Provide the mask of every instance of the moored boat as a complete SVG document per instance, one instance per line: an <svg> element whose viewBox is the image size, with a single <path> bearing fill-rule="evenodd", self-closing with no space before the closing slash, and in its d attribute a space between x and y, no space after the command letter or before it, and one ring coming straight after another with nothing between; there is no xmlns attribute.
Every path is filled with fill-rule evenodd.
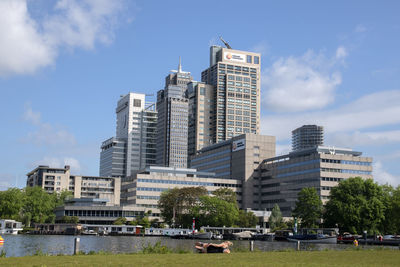
<svg viewBox="0 0 400 267"><path fill-rule="evenodd" d="M287 240L291 242L295 242L299 241L303 243L322 243L335 244L337 243L337 239L336 236L329 236L321 234L307 234L303 235L294 235L290 237L287 238Z"/></svg>
<svg viewBox="0 0 400 267"><path fill-rule="evenodd" d="M22 225L22 223L14 220L5 219L1 219L0 222L0 235L9 234L18 234L18 231L22 231L23 230Z"/></svg>

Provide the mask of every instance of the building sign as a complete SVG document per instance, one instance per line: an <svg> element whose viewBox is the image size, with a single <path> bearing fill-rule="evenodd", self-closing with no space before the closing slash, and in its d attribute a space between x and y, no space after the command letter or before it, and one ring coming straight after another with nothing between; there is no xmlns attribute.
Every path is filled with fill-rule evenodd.
<svg viewBox="0 0 400 267"><path fill-rule="evenodd" d="M242 54L234 53L228 51L224 51L224 55L223 56L225 60L244 63L246 62L246 56Z"/></svg>
<svg viewBox="0 0 400 267"><path fill-rule="evenodd" d="M239 140L233 141L232 146L232 152L238 151L244 149L245 147L245 139L241 139Z"/></svg>

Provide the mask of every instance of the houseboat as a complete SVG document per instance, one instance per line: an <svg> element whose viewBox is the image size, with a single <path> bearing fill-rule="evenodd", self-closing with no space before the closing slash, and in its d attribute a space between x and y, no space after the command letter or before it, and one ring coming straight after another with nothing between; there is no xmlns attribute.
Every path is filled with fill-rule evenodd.
<svg viewBox="0 0 400 267"><path fill-rule="evenodd" d="M6 219L0 219L0 235L7 234L18 234L18 231L22 231L22 223L14 220Z"/></svg>

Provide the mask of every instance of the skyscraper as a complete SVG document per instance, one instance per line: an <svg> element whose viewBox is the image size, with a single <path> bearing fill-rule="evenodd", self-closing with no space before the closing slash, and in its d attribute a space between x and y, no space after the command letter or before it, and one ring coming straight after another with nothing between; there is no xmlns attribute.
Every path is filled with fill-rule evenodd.
<svg viewBox="0 0 400 267"><path fill-rule="evenodd" d="M323 126L311 125L303 125L303 126L296 129L292 131L292 150L295 151L304 149L308 148L312 148L324 144L323 130Z"/></svg>
<svg viewBox="0 0 400 267"><path fill-rule="evenodd" d="M208 126L211 128L211 137L213 144L244 133L252 133L259 134L260 104L260 67L261 65L260 54L256 53L231 49L227 44L227 48L212 46L210 49L210 67L202 72L201 81L207 84L213 85L212 121Z"/></svg>
<svg viewBox="0 0 400 267"><path fill-rule="evenodd" d="M107 139L102 145L100 168L100 176L115 176L116 174L123 173L123 176L129 176L138 171L148 166L155 165L156 153L156 134L157 114L154 103L145 103L145 94L134 93L130 93L121 97L116 108L117 119L116 138ZM122 150L125 155L120 155Z"/></svg>
<svg viewBox="0 0 400 267"><path fill-rule="evenodd" d="M188 144L188 117L189 101L186 96L187 84L192 81L191 73L182 71L181 63L179 59L178 70L173 70L166 78L165 88L157 92L157 110L158 114L157 129L157 150L156 163L160 166L186 168L187 166Z"/></svg>

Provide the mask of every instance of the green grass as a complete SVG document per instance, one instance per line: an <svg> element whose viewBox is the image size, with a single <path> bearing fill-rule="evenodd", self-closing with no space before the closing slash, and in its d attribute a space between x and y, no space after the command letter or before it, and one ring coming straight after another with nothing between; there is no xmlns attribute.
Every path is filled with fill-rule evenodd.
<svg viewBox="0 0 400 267"><path fill-rule="evenodd" d="M90 255L66 256L32 256L9 258L0 258L0 266L153 266L222 266L226 267L237 266L364 266L400 266L400 250L361 250L359 251L328 251L274 252L247 252L227 254L179 254L175 253L169 254L140 254Z"/></svg>

